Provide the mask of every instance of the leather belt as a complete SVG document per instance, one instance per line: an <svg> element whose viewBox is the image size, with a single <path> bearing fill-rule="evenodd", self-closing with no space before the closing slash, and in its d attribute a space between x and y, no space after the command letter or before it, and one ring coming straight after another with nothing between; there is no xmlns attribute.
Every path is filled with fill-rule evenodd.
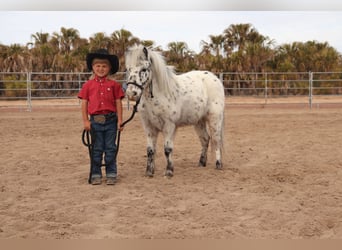
<svg viewBox="0 0 342 250"><path fill-rule="evenodd" d="M114 120L114 119L116 115L116 113L109 113L107 114L103 114L91 115L91 118L97 123L103 124L107 121Z"/></svg>

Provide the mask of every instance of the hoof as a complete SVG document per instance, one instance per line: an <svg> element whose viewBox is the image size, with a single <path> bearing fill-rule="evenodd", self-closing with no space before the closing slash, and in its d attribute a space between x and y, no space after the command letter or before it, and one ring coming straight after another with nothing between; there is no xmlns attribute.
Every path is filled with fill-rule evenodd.
<svg viewBox="0 0 342 250"><path fill-rule="evenodd" d="M206 157L201 155L198 165L200 167L206 167L206 161L207 161Z"/></svg>
<svg viewBox="0 0 342 250"><path fill-rule="evenodd" d="M221 162L220 161L216 161L216 169L218 170L222 170L223 167Z"/></svg>
<svg viewBox="0 0 342 250"><path fill-rule="evenodd" d="M152 172L148 171L145 173L146 178L147 177L152 178L154 175Z"/></svg>
<svg viewBox="0 0 342 250"><path fill-rule="evenodd" d="M200 167L206 167L206 164L201 162L199 162L198 165Z"/></svg>
<svg viewBox="0 0 342 250"><path fill-rule="evenodd" d="M165 173L165 177L171 178L172 176L173 178L173 171L169 170L166 170Z"/></svg>

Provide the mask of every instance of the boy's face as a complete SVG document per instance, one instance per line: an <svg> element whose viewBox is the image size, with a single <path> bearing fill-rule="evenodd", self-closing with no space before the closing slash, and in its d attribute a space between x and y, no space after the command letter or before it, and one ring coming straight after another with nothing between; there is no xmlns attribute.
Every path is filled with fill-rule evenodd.
<svg viewBox="0 0 342 250"><path fill-rule="evenodd" d="M111 66L109 61L105 59L94 59L92 65L93 73L99 77L103 77L108 76L109 73L111 69Z"/></svg>

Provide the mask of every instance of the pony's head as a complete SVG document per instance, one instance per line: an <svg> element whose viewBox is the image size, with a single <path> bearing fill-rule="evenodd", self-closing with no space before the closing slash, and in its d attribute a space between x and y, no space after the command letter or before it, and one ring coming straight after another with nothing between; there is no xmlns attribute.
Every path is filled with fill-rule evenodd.
<svg viewBox="0 0 342 250"><path fill-rule="evenodd" d="M127 88L126 93L129 98L138 98L142 93L145 88L151 87L150 84L152 84L152 70L151 66L152 64L147 48L142 46L135 46L131 48L126 52L125 62L126 64L126 72Z"/></svg>
<svg viewBox="0 0 342 250"><path fill-rule="evenodd" d="M137 46L135 45L127 50L125 56L126 72L127 88L126 93L129 98L136 99L140 97L144 91L152 97L154 92L159 94L170 95L170 86L171 86L175 76L174 72L173 67L166 65L164 58L160 53L149 49L141 45Z"/></svg>

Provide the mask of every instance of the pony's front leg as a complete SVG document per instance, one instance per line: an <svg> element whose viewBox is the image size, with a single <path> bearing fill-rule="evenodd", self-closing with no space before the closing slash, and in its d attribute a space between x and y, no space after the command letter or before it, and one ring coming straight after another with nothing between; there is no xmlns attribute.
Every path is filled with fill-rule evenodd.
<svg viewBox="0 0 342 250"><path fill-rule="evenodd" d="M156 144L158 133L156 132L148 132L147 135L147 163L146 172L146 176L151 177L153 177L155 168L155 160Z"/></svg>
<svg viewBox="0 0 342 250"><path fill-rule="evenodd" d="M170 125L166 131L164 131L165 140L164 145L164 152L166 159L167 162L165 174L166 177L172 177L174 169L172 156L173 154L173 143L175 130L175 126L171 125Z"/></svg>

